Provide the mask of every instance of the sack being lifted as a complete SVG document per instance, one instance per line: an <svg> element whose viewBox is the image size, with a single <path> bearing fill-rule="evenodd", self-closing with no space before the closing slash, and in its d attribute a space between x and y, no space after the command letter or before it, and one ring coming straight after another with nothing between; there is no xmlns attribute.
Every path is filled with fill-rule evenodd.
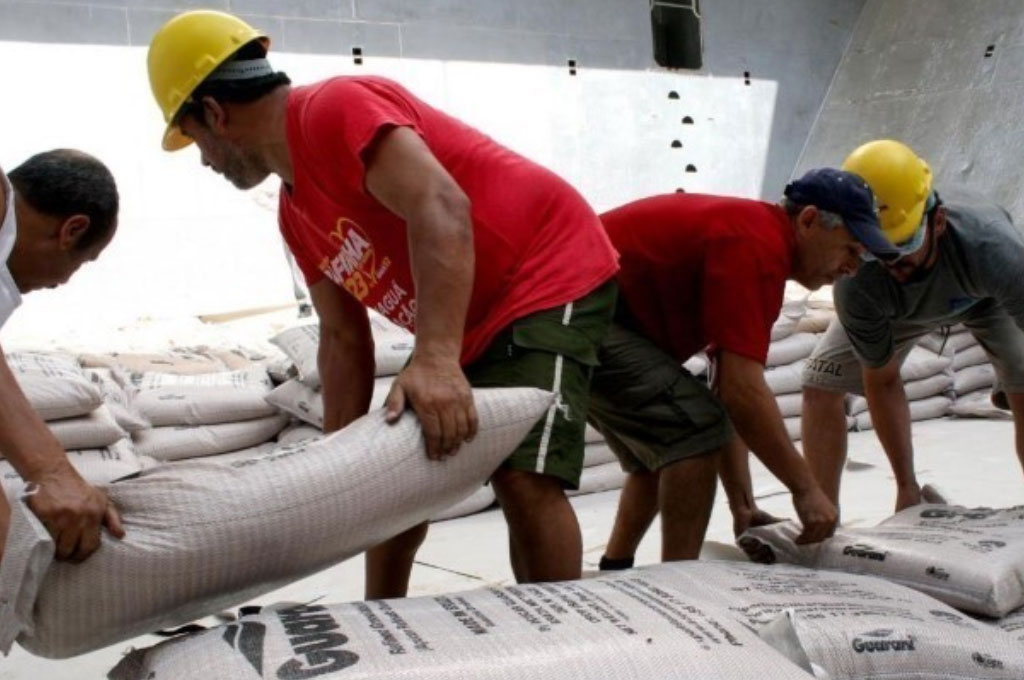
<svg viewBox="0 0 1024 680"><path fill-rule="evenodd" d="M101 548L84 564L51 563L54 546L47 532L22 501L14 505L0 577L0 650L7 652L15 639L31 653L56 659L76 655L154 630L178 626L241 603L348 558L431 517L476 491L519 443L552 402L552 394L537 389L496 389L473 391L480 424L477 436L444 462L427 460L419 423L410 411L395 424L386 424L383 411L371 413L331 436L273 449L269 454L223 464L212 460L192 460L145 470L137 477L113 483L106 490L122 516L127 536L121 541L104 536Z"/></svg>

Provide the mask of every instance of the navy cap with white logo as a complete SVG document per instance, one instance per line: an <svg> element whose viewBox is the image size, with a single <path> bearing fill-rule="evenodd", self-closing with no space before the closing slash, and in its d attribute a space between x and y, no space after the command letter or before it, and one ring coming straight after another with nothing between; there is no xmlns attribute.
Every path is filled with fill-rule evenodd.
<svg viewBox="0 0 1024 680"><path fill-rule="evenodd" d="M832 168L811 169L799 179L787 184L783 194L793 202L803 205L813 205L819 209L839 215L850 232L872 255L881 260L891 260L899 256L900 252L885 236L881 229L874 194L868 185L859 175Z"/></svg>

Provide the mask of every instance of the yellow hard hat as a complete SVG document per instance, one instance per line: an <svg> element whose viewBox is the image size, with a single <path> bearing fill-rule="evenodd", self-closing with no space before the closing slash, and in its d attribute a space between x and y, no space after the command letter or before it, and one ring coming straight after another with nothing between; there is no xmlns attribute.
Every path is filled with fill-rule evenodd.
<svg viewBox="0 0 1024 680"><path fill-rule="evenodd" d="M255 40L260 40L265 49L269 48L269 37L233 15L211 10L197 10L182 13L171 19L158 30L150 44L147 59L148 72L151 89L167 125L162 144L164 150L173 151L187 146L192 140L180 132L173 122L177 114L198 86L216 69L245 45Z"/></svg>
<svg viewBox="0 0 1024 680"><path fill-rule="evenodd" d="M886 139L868 142L854 150L843 162L842 169L857 174L867 182L876 196L882 231L894 245L900 245L913 237L921 224L932 187L932 173L927 163L916 155L914 151L901 142Z"/></svg>

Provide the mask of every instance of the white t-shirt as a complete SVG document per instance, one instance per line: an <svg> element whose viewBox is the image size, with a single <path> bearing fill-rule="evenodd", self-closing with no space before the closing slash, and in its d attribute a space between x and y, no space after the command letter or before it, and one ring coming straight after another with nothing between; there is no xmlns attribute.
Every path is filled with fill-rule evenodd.
<svg viewBox="0 0 1024 680"><path fill-rule="evenodd" d="M7 265L7 261L14 246L17 232L15 214L13 189L7 177L0 170L0 178L2 178L2 189L6 197L6 210L0 222L0 328L5 323L13 312L21 304L21 294L11 275Z"/></svg>

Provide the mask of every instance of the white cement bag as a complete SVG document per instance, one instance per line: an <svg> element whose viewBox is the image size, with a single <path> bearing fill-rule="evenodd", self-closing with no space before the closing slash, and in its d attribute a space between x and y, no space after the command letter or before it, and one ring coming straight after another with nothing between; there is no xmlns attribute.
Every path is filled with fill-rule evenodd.
<svg viewBox="0 0 1024 680"><path fill-rule="evenodd" d="M94 484L106 484L135 474L143 468L128 440L122 440L107 448L75 451L68 451L67 456L70 463L87 482ZM8 497L15 497L24 486L24 482L8 460L0 460L0 480Z"/></svg>
<svg viewBox="0 0 1024 680"><path fill-rule="evenodd" d="M87 415L103 403L102 395L84 373L74 358L68 355L24 352L6 354L6 360L14 376L29 402L42 419L47 421Z"/></svg>
<svg viewBox="0 0 1024 680"><path fill-rule="evenodd" d="M802 412L802 393L798 392L788 394L776 395L776 402L781 414L784 418L795 417L799 417Z"/></svg>
<svg viewBox="0 0 1024 680"><path fill-rule="evenodd" d="M600 443L604 443L604 438L598 430L592 426L588 424L585 429L584 438L584 442L587 444Z"/></svg>
<svg viewBox="0 0 1024 680"><path fill-rule="evenodd" d="M164 461L170 461L216 455L257 446L273 439L288 422L287 414L279 414L261 418L233 423L196 426L161 427L135 433L134 438L136 452L140 455L148 456Z"/></svg>
<svg viewBox="0 0 1024 680"><path fill-rule="evenodd" d="M321 429L301 422L297 422L290 425L280 432L277 438L278 444L292 444L311 439L317 439L324 436Z"/></svg>
<svg viewBox="0 0 1024 680"><path fill-rule="evenodd" d="M319 324L308 324L288 329L271 338L270 342L280 348L294 363L300 380L310 387L319 387L321 383L317 361L317 353L319 341ZM414 337L379 317L371 320L375 350L375 376L396 375L411 355L414 345Z"/></svg>
<svg viewBox="0 0 1024 680"><path fill-rule="evenodd" d="M947 370L930 377L905 383L903 387L908 401L912 402L921 400L938 395L944 395L952 389L954 381L953 376ZM848 409L848 413L855 416L868 410L867 399L859 395L850 395Z"/></svg>
<svg viewBox="0 0 1024 680"><path fill-rule="evenodd" d="M900 374L903 381L908 382L919 380L933 376L950 368L952 364L952 352L940 355L916 345L911 351L901 367Z"/></svg>
<svg viewBox="0 0 1024 680"><path fill-rule="evenodd" d="M175 680L185 678L247 680L291 678L441 680L663 680L691 678L727 678L731 680L795 680L809 677L720 607L698 596L704 587L685 576L682 563L620 573L584 581L485 588L456 594L396 600L327 605L276 605L234 623L130 653L108 676L113 680Z"/></svg>
<svg viewBox="0 0 1024 680"><path fill-rule="evenodd" d="M972 333L963 326L958 324L948 334L942 331L937 331L930 333L919 340L917 344L937 354L950 350L957 353L978 343Z"/></svg>
<svg viewBox="0 0 1024 680"><path fill-rule="evenodd" d="M738 540L747 552L760 560L793 563L815 568L874 575L918 590L965 611L998 617L1024 605L1024 506L998 510L947 505L925 504L904 510L874 528L837 530L834 537L816 545L798 546L793 542L800 530L792 521L749 530Z"/></svg>
<svg viewBox="0 0 1024 680"><path fill-rule="evenodd" d="M764 373L765 381L774 395L797 393L802 392L802 375L805 363L804 358L793 363L766 369Z"/></svg>
<svg viewBox="0 0 1024 680"><path fill-rule="evenodd" d="M980 418L1012 420L1013 416L1011 412L997 407L992 403L992 389L984 388L965 395L958 395L950 408L950 414L957 417L966 418Z"/></svg>
<svg viewBox="0 0 1024 680"><path fill-rule="evenodd" d="M952 404L952 400L943 396L937 396L909 402L911 421L920 421L944 417L948 414ZM864 431L874 429L870 412L864 411L855 416L855 430Z"/></svg>
<svg viewBox="0 0 1024 680"><path fill-rule="evenodd" d="M619 461L610 447L603 443L596 443L586 444L584 448L584 457L583 468L594 467Z"/></svg>
<svg viewBox="0 0 1024 680"><path fill-rule="evenodd" d="M47 422L47 426L65 449L70 450L95 449L109 446L128 436L127 432L119 426L107 406L101 406L91 413L85 416Z"/></svg>
<svg viewBox="0 0 1024 680"><path fill-rule="evenodd" d="M802 418L799 416L788 417L783 419L784 425L791 441L799 441L802 437Z"/></svg>
<svg viewBox="0 0 1024 680"><path fill-rule="evenodd" d="M954 355L952 367L954 371L958 371L966 367L989 363L989 359L984 349L981 345L976 344L957 351Z"/></svg>
<svg viewBox="0 0 1024 680"><path fill-rule="evenodd" d="M804 315L806 310L806 305L803 299L789 300L784 302L779 314L771 330L770 342L775 342L787 338L795 333L799 322Z"/></svg>
<svg viewBox="0 0 1024 680"><path fill-rule="evenodd" d="M496 497L491 486L488 485L479 487L473 494L450 507L433 516L430 521L443 521L461 517L476 513L488 508L495 503Z"/></svg>
<svg viewBox="0 0 1024 680"><path fill-rule="evenodd" d="M706 374L708 369L708 360L704 354L698 354L689 358L683 365L684 368L693 375L698 377Z"/></svg>
<svg viewBox="0 0 1024 680"><path fill-rule="evenodd" d="M996 626L1013 637L1020 642L1024 642L1024 609L1020 609L995 622Z"/></svg>
<svg viewBox="0 0 1024 680"><path fill-rule="evenodd" d="M613 490L622 488L625 482L627 473L623 471L619 462L615 461L592 467L586 467L582 471L578 490L566 490L567 496L576 496Z"/></svg>
<svg viewBox="0 0 1024 680"><path fill-rule="evenodd" d="M177 348L157 353L133 353L83 354L78 357L81 365L87 368L112 368L122 370L134 377L150 372L171 373L181 375L191 375L227 371L230 367L220 358L198 350Z"/></svg>
<svg viewBox="0 0 1024 680"><path fill-rule="evenodd" d="M135 398L135 404L140 413L150 421L154 427L189 425L207 425L238 422L273 415L277 410L265 400L272 388L270 377L261 365L242 370L194 375L181 375L153 372L142 374L137 381L139 392Z"/></svg>
<svg viewBox="0 0 1024 680"><path fill-rule="evenodd" d="M956 372L954 382L954 391L958 394L965 394L982 389L991 389L995 384L996 380L996 376L994 368L991 364L984 364L965 368Z"/></svg>
<svg viewBox="0 0 1024 680"><path fill-rule="evenodd" d="M808 309L807 313L800 319L796 327L795 331L799 333L804 333L821 334L825 332L835 316L834 311L823 309Z"/></svg>
<svg viewBox="0 0 1024 680"><path fill-rule="evenodd" d="M311 388L300 380L295 379L287 382L273 389L265 398L268 403L301 420L318 428L323 429L324 410L322 393L319 388ZM374 410L383 406L394 380L392 375L375 379L369 410Z"/></svg>
<svg viewBox="0 0 1024 680"><path fill-rule="evenodd" d="M766 363L766 367L774 367L793 363L799 360L808 358L817 343L817 336L809 333L798 333L781 340L770 344Z"/></svg>
<svg viewBox="0 0 1024 680"><path fill-rule="evenodd" d="M140 431L148 428L153 425L141 415L134 406L133 399L138 390L132 385L128 376L123 374L117 369L94 368L85 370L85 373L101 393L104 405L109 409L116 422L126 431L130 433Z"/></svg>
<svg viewBox="0 0 1024 680"><path fill-rule="evenodd" d="M212 459L160 466L108 487L108 494L121 513L127 534L121 541L104 536L102 547L87 561L76 566L56 562L28 573L13 562L0 564L0 650L7 651L15 639L31 653L52 658L72 656L154 630L178 626L238 604L341 561L430 518L477 490L552 404L552 394L534 389L475 390L480 433L456 455L437 462L426 458L419 423L410 411L394 424L387 424L381 412L366 415L341 431L312 443L278 448L268 455L227 465ZM35 551L52 556L50 537L23 503L15 503L7 545L26 555ZM8 605L16 601L34 603L29 612ZM25 535L36 535L35 547L25 545ZM228 677L207 671L194 677Z"/></svg>

